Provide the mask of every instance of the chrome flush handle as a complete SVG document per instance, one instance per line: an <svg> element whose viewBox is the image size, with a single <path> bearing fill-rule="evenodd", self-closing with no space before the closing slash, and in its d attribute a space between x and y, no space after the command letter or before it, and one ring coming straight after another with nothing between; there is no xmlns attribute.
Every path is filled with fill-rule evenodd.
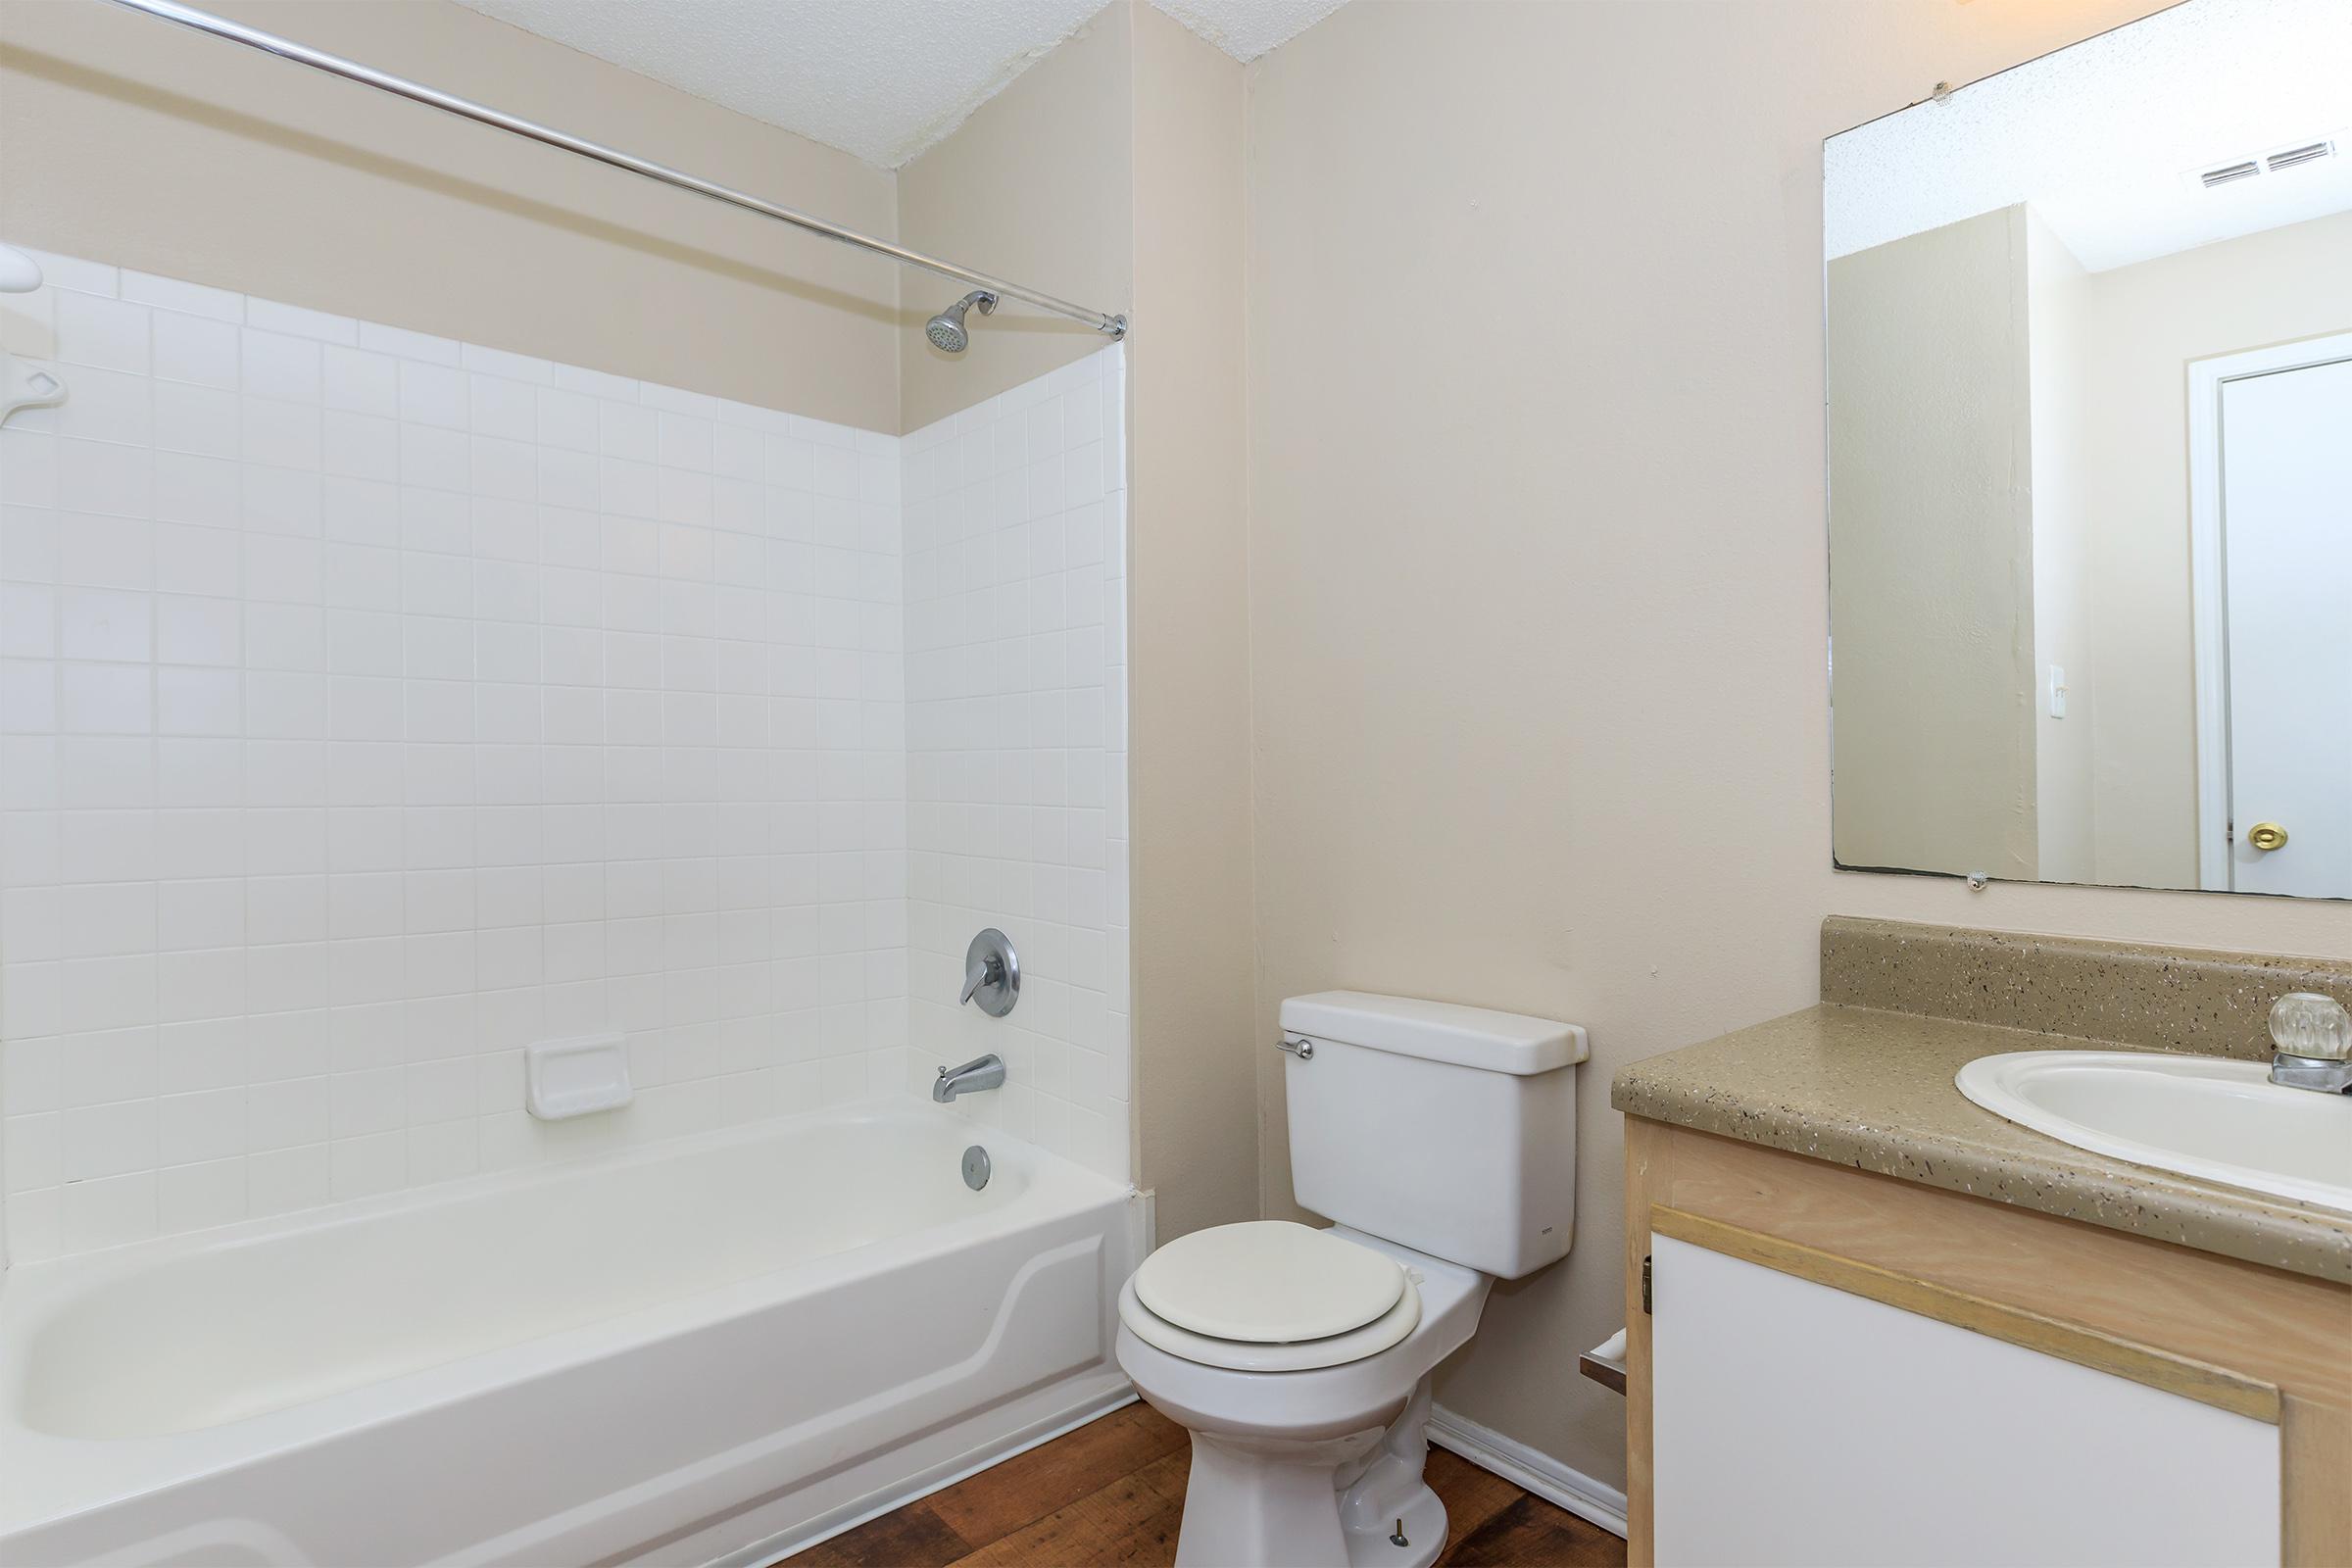
<svg viewBox="0 0 2352 1568"><path fill-rule="evenodd" d="M1301 1062L1311 1060L1314 1054L1313 1042L1303 1037L1295 1038L1285 1035L1278 1040L1278 1050L1295 1056Z"/></svg>

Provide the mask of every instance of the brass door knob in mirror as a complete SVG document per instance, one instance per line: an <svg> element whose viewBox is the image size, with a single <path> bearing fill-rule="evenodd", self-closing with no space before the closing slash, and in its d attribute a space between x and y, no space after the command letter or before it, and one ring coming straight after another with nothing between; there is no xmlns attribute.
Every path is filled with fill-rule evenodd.
<svg viewBox="0 0 2352 1568"><path fill-rule="evenodd" d="M2288 834L2284 827L2277 822L2265 821L2253 825L2247 832L2247 842L2254 850L2267 852L2282 848L2288 841Z"/></svg>

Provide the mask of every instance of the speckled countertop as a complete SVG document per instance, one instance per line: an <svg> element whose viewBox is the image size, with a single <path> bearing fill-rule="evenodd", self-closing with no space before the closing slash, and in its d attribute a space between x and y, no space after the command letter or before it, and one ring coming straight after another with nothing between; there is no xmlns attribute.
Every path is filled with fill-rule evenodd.
<svg viewBox="0 0 2352 1568"><path fill-rule="evenodd" d="M2116 1048L2114 1043L1855 1005L1824 1004L1633 1064L1616 1074L1610 1101L1624 1112L2316 1277L2352 1283L2352 1216L2174 1175L2079 1150L2007 1121L1965 1099L1953 1083L1959 1067L1980 1055L2020 1050Z"/></svg>

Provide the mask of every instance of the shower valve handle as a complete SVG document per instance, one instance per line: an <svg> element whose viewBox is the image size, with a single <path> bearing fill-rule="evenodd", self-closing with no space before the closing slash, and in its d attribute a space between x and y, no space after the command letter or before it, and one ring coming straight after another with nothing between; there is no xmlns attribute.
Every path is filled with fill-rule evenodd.
<svg viewBox="0 0 2352 1568"><path fill-rule="evenodd" d="M1009 939L1001 931L991 927L977 934L967 950L965 979L959 995L959 1004L976 1003L989 1016L1004 1017L1017 1003L1020 981L1019 963Z"/></svg>

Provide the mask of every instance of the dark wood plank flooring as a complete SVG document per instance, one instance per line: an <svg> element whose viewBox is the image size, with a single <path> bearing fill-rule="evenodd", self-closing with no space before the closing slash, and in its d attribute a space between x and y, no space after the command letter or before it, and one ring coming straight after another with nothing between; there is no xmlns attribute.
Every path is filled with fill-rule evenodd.
<svg viewBox="0 0 2352 1568"><path fill-rule="evenodd" d="M1173 1563L1191 1455L1185 1431L1140 1401L828 1541L793 1558L794 1568L1080 1568L1130 1564L1155 1568ZM1449 1512L1449 1540L1440 1564L1469 1568L1623 1568L1625 1542L1446 1450L1431 1449L1426 1475Z"/></svg>

